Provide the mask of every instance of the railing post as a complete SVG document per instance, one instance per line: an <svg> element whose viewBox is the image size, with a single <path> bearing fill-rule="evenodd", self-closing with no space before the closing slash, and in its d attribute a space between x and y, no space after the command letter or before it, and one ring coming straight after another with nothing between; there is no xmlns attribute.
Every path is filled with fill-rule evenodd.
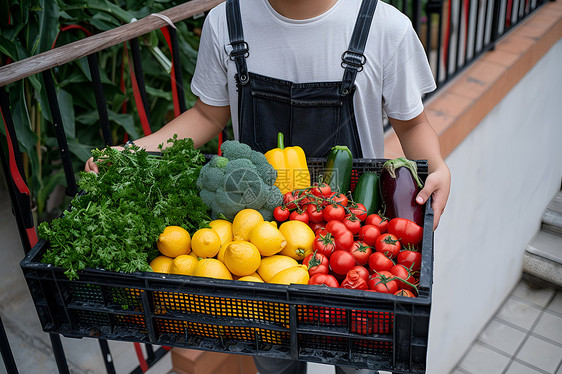
<svg viewBox="0 0 562 374"><path fill-rule="evenodd" d="M495 48L495 44L498 38L498 34L499 18L500 12L501 0L494 0L493 7L492 23L491 27L490 46L490 50L494 50Z"/></svg>
<svg viewBox="0 0 562 374"><path fill-rule="evenodd" d="M3 324L1 317L0 318L0 351L7 373L14 374L18 374L17 366L14 359L5 330Z"/></svg>

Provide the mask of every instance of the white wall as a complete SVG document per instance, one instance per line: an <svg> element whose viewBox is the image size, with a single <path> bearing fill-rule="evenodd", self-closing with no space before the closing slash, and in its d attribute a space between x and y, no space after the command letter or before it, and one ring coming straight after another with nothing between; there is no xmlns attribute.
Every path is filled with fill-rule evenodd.
<svg viewBox="0 0 562 374"><path fill-rule="evenodd" d="M435 252L434 277L427 373L443 374L450 371L514 287L521 275L523 254L526 246L539 229L541 216L549 201L560 188L562 176L562 68L562 40L559 40L551 49L454 151L447 159L452 175L451 193L447 207L435 236Z"/></svg>

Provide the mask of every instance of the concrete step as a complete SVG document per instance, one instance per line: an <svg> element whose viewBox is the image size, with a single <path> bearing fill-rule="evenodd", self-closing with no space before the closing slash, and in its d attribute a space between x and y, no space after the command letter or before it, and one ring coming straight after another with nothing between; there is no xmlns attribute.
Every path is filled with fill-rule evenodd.
<svg viewBox="0 0 562 374"><path fill-rule="evenodd" d="M554 232L562 235L562 190L555 195L555 196L549 204L543 215L542 220L542 228L546 230Z"/></svg>
<svg viewBox="0 0 562 374"><path fill-rule="evenodd" d="M549 204L543 215L541 228L537 234L528 245L524 254L523 271L530 279L536 282L543 281L556 287L562 288L562 191L559 191Z"/></svg>

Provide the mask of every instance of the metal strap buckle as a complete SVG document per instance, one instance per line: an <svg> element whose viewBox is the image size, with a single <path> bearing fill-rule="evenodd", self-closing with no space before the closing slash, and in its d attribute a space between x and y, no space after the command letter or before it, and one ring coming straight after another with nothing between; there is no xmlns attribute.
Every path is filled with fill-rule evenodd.
<svg viewBox="0 0 562 374"><path fill-rule="evenodd" d="M241 42L237 42L231 43L232 49L232 50L229 55L230 60L234 61L235 57L242 56L246 59L249 55L249 47L247 43L248 42L242 41Z"/></svg>
<svg viewBox="0 0 562 374"><path fill-rule="evenodd" d="M341 57L342 61L341 64L342 68L353 67L359 72L363 70L363 66L366 62L366 58L365 55L348 50L344 51Z"/></svg>

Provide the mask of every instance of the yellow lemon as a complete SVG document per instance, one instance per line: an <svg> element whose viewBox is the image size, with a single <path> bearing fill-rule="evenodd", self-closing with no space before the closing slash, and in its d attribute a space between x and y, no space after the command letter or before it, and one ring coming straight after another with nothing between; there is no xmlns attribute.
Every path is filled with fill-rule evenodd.
<svg viewBox="0 0 562 374"><path fill-rule="evenodd" d="M199 260L195 257L190 255L181 255L173 259L173 265L172 263L171 273L175 274L192 275L195 267Z"/></svg>
<svg viewBox="0 0 562 374"><path fill-rule="evenodd" d="M285 238L287 242L286 245L279 253L280 254L289 256L297 260L303 260L308 254L312 252L315 235L313 230L308 225L300 221L295 220L291 221L287 221L281 224L279 230Z"/></svg>
<svg viewBox="0 0 562 374"><path fill-rule="evenodd" d="M209 258L204 258L199 261L196 265L193 274L195 276L206 277L220 279L225 279L232 280L232 275L224 264L218 260Z"/></svg>
<svg viewBox="0 0 562 374"><path fill-rule="evenodd" d="M257 210L251 209L244 209L237 213L234 219L232 224L233 236L234 240L242 240L249 241L251 230L258 224L264 221L263 216Z"/></svg>
<svg viewBox="0 0 562 374"><path fill-rule="evenodd" d="M220 237L217 232L212 229L208 228L204 228L196 231L193 236L192 241L192 249L198 257L205 258L209 258L213 257L217 254L220 249L221 245L221 241Z"/></svg>
<svg viewBox="0 0 562 374"><path fill-rule="evenodd" d="M303 265L299 265L290 267L279 272L271 279L269 283L283 284L287 285L292 284L308 284L309 279L309 275L307 266Z"/></svg>
<svg viewBox="0 0 562 374"><path fill-rule="evenodd" d="M226 220L220 219L210 221L209 225L212 229L216 231L221 239L221 246L228 242L232 241L233 237L232 230L232 223Z"/></svg>
<svg viewBox="0 0 562 374"><path fill-rule="evenodd" d="M239 276L245 276L254 273L260 265L261 261L261 256L257 247L252 243L244 241L235 241L230 243L226 249L224 255L224 263L232 274Z"/></svg>
<svg viewBox="0 0 562 374"><path fill-rule="evenodd" d="M171 271L173 260L172 258L166 256L160 255L153 259L149 264L153 271L153 272L164 273L171 273Z"/></svg>
<svg viewBox="0 0 562 374"><path fill-rule="evenodd" d="M189 256L191 256L195 258L197 260L201 259L192 251L189 253Z"/></svg>
<svg viewBox="0 0 562 374"><path fill-rule="evenodd" d="M159 236L157 243L157 247L162 254L169 257L174 258L180 255L186 255L190 253L191 249L191 238L189 233L181 227L177 226L167 226Z"/></svg>
<svg viewBox="0 0 562 374"><path fill-rule="evenodd" d="M237 280L242 281L248 281L255 282L264 283L263 279L256 273L252 273L252 274L238 278Z"/></svg>
<svg viewBox="0 0 562 374"><path fill-rule="evenodd" d="M257 224L255 228L251 231L250 238L250 242L256 246L262 256L270 256L278 253L286 246L286 242L285 238L277 228L275 224L265 221Z"/></svg>
<svg viewBox="0 0 562 374"><path fill-rule="evenodd" d="M298 265L298 262L294 259L288 256L280 255L275 255L262 258L260 265L257 272L263 280L267 283L279 272L287 268Z"/></svg>

